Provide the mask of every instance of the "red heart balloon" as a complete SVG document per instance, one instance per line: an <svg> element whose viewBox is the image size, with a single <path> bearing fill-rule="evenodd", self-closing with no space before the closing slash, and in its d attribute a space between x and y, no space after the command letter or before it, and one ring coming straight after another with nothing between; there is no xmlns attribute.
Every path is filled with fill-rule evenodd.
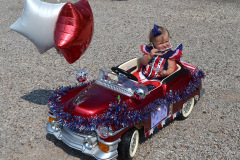
<svg viewBox="0 0 240 160"><path fill-rule="evenodd" d="M93 14L90 6L87 0L81 0L73 4L69 2L64 5L61 10L57 19L54 32L54 41L57 48L63 55L68 62L69 64L73 63L80 58L87 48L92 38L93 32Z"/></svg>

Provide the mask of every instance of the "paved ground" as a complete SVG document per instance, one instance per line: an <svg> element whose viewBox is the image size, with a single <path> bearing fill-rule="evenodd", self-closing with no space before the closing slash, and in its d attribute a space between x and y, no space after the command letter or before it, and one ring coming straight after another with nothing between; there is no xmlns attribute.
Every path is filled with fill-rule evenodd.
<svg viewBox="0 0 240 160"><path fill-rule="evenodd" d="M1 110L0 115L0 159L22 160L29 159L50 159L55 160L60 159L83 160L92 158L68 147L61 142L46 134L45 128L48 110L46 104L47 98L56 87L70 84L74 79L74 69L87 68L93 79L100 68L106 69L130 59L141 55L140 48L141 44L147 43L147 35L154 23L164 26L170 30L173 47L182 42L184 47L182 60L198 66L206 73L206 78L203 83L206 93L196 106L188 119L184 121L176 121L149 138L141 141L137 155L135 159L234 159L240 159L240 118L240 65L239 61L240 51L239 47L240 27L240 1L236 0L135 0L122 1L102 0L89 0L94 13L95 29L93 39L88 50L80 60L70 65L52 49L42 55L39 54L36 48L30 41L8 27L20 17L24 6L24 0L0 0L1 4L0 9L0 36L0 106ZM47 1L57 3L57 0L51 0Z"/></svg>

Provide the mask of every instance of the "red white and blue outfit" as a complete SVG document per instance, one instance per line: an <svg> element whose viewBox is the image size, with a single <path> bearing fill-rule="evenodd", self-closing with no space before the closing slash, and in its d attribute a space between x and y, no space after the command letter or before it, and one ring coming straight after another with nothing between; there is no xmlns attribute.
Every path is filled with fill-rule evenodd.
<svg viewBox="0 0 240 160"><path fill-rule="evenodd" d="M142 83L146 85L150 84L155 86L156 87L160 85L159 78L161 77L157 74L157 70L167 70L168 68L168 59L174 59L179 62L182 55L182 44L181 44L173 51L171 50L166 53L166 54L159 56L154 56L149 62L146 66L142 65L140 71L136 72L134 75L138 78L140 83ZM150 53L153 48L152 46L143 45L142 44L141 49L145 56L146 55L150 54ZM175 70L177 70L177 65L175 65Z"/></svg>

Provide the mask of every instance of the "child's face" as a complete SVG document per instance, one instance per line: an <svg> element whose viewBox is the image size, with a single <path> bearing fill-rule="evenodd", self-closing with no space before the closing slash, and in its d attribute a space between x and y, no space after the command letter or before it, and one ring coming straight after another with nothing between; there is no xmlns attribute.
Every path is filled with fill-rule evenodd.
<svg viewBox="0 0 240 160"><path fill-rule="evenodd" d="M169 48L170 46L169 38L168 34L163 34L161 35L160 35L156 37L152 40L152 43L154 47L155 48L159 50L165 50Z"/></svg>

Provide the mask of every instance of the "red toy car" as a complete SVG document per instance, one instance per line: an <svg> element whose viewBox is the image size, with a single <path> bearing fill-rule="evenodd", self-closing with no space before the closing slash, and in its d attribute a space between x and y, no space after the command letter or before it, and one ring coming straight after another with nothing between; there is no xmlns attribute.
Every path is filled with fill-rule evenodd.
<svg viewBox="0 0 240 160"><path fill-rule="evenodd" d="M172 120L178 117L183 119L188 117L191 112L196 101L200 99L204 91L201 84L201 80L204 76L203 72L196 67L181 61L178 62L178 70L171 75L163 79L159 87L149 90L148 86L138 83L136 77L131 74L138 72L140 64L140 58L135 58L117 67L112 67L113 73L101 69L97 80L85 82L73 87L63 87L55 91L49 102L49 122L46 127L48 133L52 134L69 146L80 151L97 159L112 159L119 156L123 159L129 159L133 158L137 151L139 140L139 130L144 131L144 135L147 137L157 131Z"/></svg>

